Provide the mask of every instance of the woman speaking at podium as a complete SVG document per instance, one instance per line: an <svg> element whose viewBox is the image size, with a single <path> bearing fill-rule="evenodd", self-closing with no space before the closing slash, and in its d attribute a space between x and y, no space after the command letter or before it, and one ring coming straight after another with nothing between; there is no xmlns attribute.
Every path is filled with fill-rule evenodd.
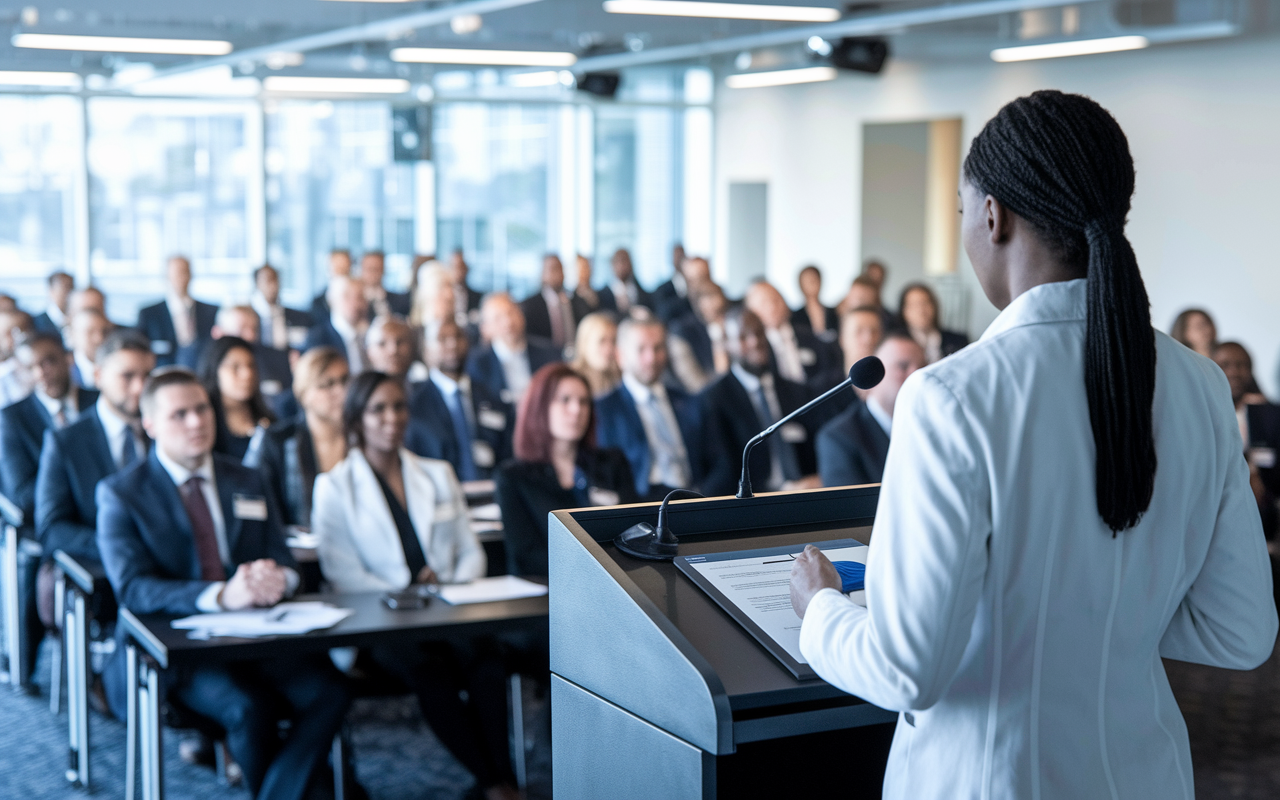
<svg viewBox="0 0 1280 800"><path fill-rule="evenodd" d="M1237 669L1253 669L1271 655L1278 628L1268 558L1227 383L1215 364L1152 329L1146 290L1124 227L1136 178L1127 140L1113 116L1089 98L1045 90L1009 103L975 137L964 165L961 192L963 244L986 295L1002 311L977 343L911 377L900 392L868 562L865 610L839 593L840 580L823 555L811 548L798 561L792 577L793 604L803 619L800 648L817 674L840 688L900 714L886 775L885 798L1192 798L1194 789L1187 731L1163 669L1161 657Z"/></svg>

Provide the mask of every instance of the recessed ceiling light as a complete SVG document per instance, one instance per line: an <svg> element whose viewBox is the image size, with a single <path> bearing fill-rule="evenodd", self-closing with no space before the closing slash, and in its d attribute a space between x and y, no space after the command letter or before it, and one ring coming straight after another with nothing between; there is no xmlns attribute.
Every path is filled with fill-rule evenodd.
<svg viewBox="0 0 1280 800"><path fill-rule="evenodd" d="M0 71L0 85L15 85L78 88L82 81L80 74L67 72L16 71Z"/></svg>
<svg viewBox="0 0 1280 800"><path fill-rule="evenodd" d="M573 65L577 59L574 54L566 52L538 51L518 51L474 49L423 48L404 47L391 49L390 56L393 61L411 63L455 64L496 66L528 66L565 67Z"/></svg>
<svg viewBox="0 0 1280 800"><path fill-rule="evenodd" d="M603 4L604 10L609 13L712 18L804 22L828 22L837 20L841 17L839 9L825 7L766 5L714 2L697 2L690 0L606 0Z"/></svg>
<svg viewBox="0 0 1280 800"><path fill-rule="evenodd" d="M995 49L991 53L991 59L997 62L1011 62L1134 50L1146 48L1149 44L1146 37L1134 35L1030 45Z"/></svg>
<svg viewBox="0 0 1280 800"><path fill-rule="evenodd" d="M233 46L229 41L209 40L145 38L49 34L20 33L12 37L11 42L14 47L42 49L104 52L188 55L224 55L232 51Z"/></svg>
<svg viewBox="0 0 1280 800"><path fill-rule="evenodd" d="M264 79L263 87L268 92L311 94L402 94L409 91L411 83L407 80L395 78L347 78L292 76L269 76Z"/></svg>
<svg viewBox="0 0 1280 800"><path fill-rule="evenodd" d="M727 77L725 83L730 88L757 88L834 80L837 76L837 69L829 66L813 67L732 75Z"/></svg>

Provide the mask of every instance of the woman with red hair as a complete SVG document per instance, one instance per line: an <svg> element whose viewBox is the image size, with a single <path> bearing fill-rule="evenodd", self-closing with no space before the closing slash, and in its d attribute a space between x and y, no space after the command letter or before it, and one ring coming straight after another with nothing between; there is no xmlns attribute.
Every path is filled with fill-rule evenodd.
<svg viewBox="0 0 1280 800"><path fill-rule="evenodd" d="M501 464L495 474L496 498L502 513L509 573L516 575L540 577L548 575L548 514L553 510L639 502L629 464L620 450L596 447L594 409L591 391L585 378L566 364L554 362L536 371L519 405L514 438L515 458Z"/></svg>

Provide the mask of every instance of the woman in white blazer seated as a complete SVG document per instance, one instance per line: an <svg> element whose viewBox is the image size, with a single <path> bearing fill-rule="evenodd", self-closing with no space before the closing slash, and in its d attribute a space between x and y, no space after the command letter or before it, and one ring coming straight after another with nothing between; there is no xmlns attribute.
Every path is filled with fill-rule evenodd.
<svg viewBox="0 0 1280 800"><path fill-rule="evenodd" d="M340 464L316 477L312 516L322 574L334 590L341 593L400 591L412 584L465 582L485 575L486 559L482 546L470 528L465 498L449 462L418 457L402 447L410 419L405 388L399 380L382 372L364 372L351 382L344 405L343 420L351 451ZM478 786L489 800L518 797L508 755L505 671L493 645L478 640L469 647L443 641L372 647L372 660L415 691L425 720L458 761L473 773ZM458 695L465 688L468 702L464 703Z"/></svg>
<svg viewBox="0 0 1280 800"><path fill-rule="evenodd" d="M841 594L835 570L819 551L806 549L792 568L792 605L803 618L799 648L815 671L835 686L900 714L883 787L884 798L1192 799L1195 788L1187 730L1163 668L1162 657L1234 669L1254 669L1271 655L1278 631L1269 560L1226 378L1212 362L1152 329L1147 292L1124 226L1135 184L1134 162L1117 120L1089 98L1043 90L1008 104L973 141L962 172L962 242L984 292L1001 313L976 343L910 376L899 394L866 571L865 609Z"/></svg>

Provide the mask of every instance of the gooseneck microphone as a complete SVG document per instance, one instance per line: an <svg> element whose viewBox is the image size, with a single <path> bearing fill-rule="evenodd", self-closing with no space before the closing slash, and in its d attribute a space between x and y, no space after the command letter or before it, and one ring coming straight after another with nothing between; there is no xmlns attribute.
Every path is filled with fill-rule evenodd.
<svg viewBox="0 0 1280 800"><path fill-rule="evenodd" d="M859 360L852 366L846 379L836 386L775 422L748 441L744 448L739 488L736 498L753 498L750 474L750 457L753 448L786 424L803 415L832 397L851 386L864 390L874 387L883 379L886 371L882 362L877 356L868 356Z"/></svg>

